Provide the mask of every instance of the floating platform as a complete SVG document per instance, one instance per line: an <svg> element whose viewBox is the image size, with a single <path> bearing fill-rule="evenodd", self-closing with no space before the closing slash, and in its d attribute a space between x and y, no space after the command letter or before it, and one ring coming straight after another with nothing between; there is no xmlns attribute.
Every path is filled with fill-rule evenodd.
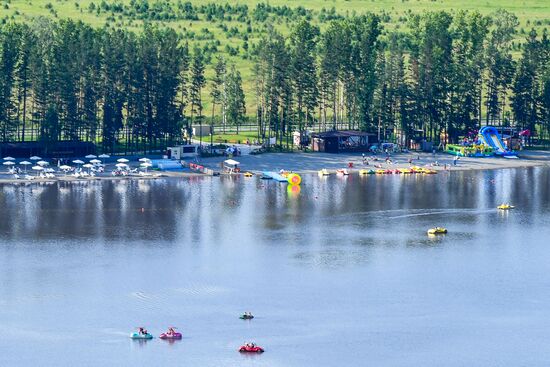
<svg viewBox="0 0 550 367"><path fill-rule="evenodd" d="M288 183L288 178L279 174L279 173L274 172L270 171L264 171L266 172L262 172L262 175L267 178L268 177L279 182L284 182Z"/></svg>

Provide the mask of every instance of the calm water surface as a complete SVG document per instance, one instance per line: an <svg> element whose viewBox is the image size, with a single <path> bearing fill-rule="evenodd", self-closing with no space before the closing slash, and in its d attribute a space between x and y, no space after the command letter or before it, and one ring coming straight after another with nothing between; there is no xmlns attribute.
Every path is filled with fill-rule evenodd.
<svg viewBox="0 0 550 367"><path fill-rule="evenodd" d="M426 176L305 177L300 193L288 192L286 186L253 178L205 178L14 185L0 186L0 351L0 365L53 366L81 365L146 366L179 363L192 366L550 366L550 169L538 168ZM135 326L146 326L155 336L173 324L185 335L181 342L170 343L157 339L142 343L128 339ZM263 355L240 355L236 350L245 340L253 340L267 349ZM446 226L450 234L432 239L425 235L427 227ZM518 205L514 211L500 212L494 208L503 201ZM258 317L250 322L237 319L242 311L252 311Z"/></svg>

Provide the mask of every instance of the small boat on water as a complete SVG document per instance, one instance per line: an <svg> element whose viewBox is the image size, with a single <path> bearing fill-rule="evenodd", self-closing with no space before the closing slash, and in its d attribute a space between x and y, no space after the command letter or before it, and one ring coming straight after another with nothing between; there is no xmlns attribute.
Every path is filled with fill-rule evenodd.
<svg viewBox="0 0 550 367"><path fill-rule="evenodd" d="M168 331L159 335L160 340L161 339L172 340L177 340L182 339L182 334L178 332L175 331L175 327L169 327Z"/></svg>
<svg viewBox="0 0 550 367"><path fill-rule="evenodd" d="M374 172L377 174L385 174L385 170L381 169L378 169Z"/></svg>
<svg viewBox="0 0 550 367"><path fill-rule="evenodd" d="M427 231L428 235L432 235L445 234L448 232L446 228L440 227L434 227L436 228L432 228Z"/></svg>
<svg viewBox="0 0 550 367"><path fill-rule="evenodd" d="M338 169L337 171L336 169L336 174L339 175L349 175L349 171L346 169Z"/></svg>
<svg viewBox="0 0 550 367"><path fill-rule="evenodd" d="M130 336L132 339L139 340L148 340L153 339L153 335L147 332L147 330L142 327L139 327L137 332L132 333Z"/></svg>
<svg viewBox="0 0 550 367"><path fill-rule="evenodd" d="M253 343L247 343L245 344L239 348L239 352L252 353L263 353L264 351L265 350L261 347Z"/></svg>
<svg viewBox="0 0 550 367"><path fill-rule="evenodd" d="M505 210L514 209L515 207L511 205L506 203L507 204L502 204L497 207L497 208L501 210Z"/></svg>
<svg viewBox="0 0 550 367"><path fill-rule="evenodd" d="M359 170L359 174L361 175L365 175L369 174L369 170L364 169L360 169L362 170Z"/></svg>
<svg viewBox="0 0 550 367"><path fill-rule="evenodd" d="M319 171L318 172L319 175L322 176L326 176L330 175L330 172L326 169L324 168Z"/></svg>
<svg viewBox="0 0 550 367"><path fill-rule="evenodd" d="M244 175L244 177L253 177L254 175L254 174L250 172L246 172L242 175Z"/></svg>

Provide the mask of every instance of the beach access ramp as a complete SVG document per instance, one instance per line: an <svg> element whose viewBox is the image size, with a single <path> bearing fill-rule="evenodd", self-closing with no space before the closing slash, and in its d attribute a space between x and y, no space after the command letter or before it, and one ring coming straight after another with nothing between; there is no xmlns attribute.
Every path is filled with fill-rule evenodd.
<svg viewBox="0 0 550 367"><path fill-rule="evenodd" d="M263 174L264 176L269 177L276 181L281 182L288 182L288 178L276 172L268 171L264 171Z"/></svg>
<svg viewBox="0 0 550 367"><path fill-rule="evenodd" d="M491 126L484 126L479 131L479 136L478 136L482 143L494 149L496 155L502 156L506 158L517 158L516 153L506 148L498 131L495 127Z"/></svg>

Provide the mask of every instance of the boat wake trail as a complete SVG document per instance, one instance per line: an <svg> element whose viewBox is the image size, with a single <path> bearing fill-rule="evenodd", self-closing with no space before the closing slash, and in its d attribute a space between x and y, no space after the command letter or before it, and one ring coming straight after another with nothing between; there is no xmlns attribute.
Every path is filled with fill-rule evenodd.
<svg viewBox="0 0 550 367"><path fill-rule="evenodd" d="M389 219L400 219L405 218L425 216L438 215L452 215L468 213L469 214L484 214L494 211L492 210L481 210L459 209L448 209L450 210L432 211L428 212L424 211L417 213L411 213L400 215L386 217Z"/></svg>

